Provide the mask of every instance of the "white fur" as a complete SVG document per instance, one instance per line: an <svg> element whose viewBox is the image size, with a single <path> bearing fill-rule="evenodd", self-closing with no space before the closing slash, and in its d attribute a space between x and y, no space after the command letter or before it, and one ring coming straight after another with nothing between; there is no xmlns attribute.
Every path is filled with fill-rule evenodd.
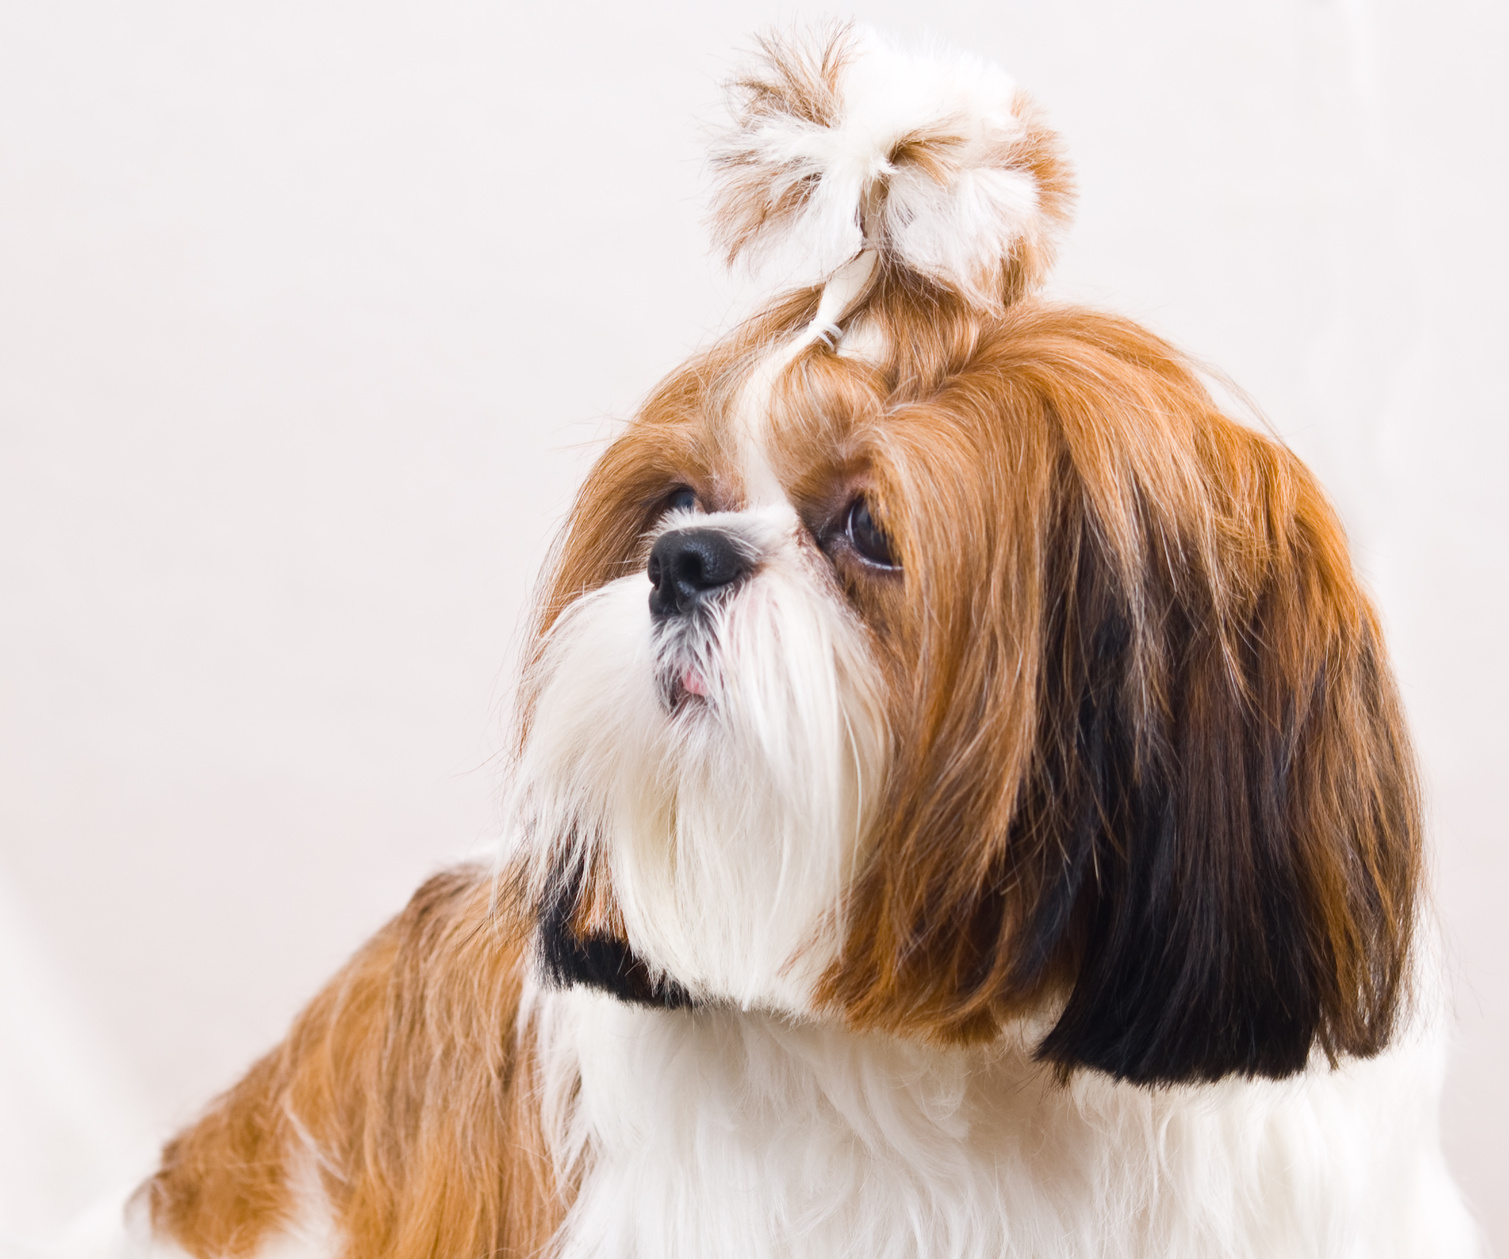
<svg viewBox="0 0 1509 1259"><path fill-rule="evenodd" d="M713 160L727 171L763 170L772 205L790 188L810 180L816 184L801 213L789 220L771 220L747 246L754 259L776 259L794 279L823 280L867 246L881 246L900 263L990 307L996 299L981 285L981 277L1014 253L1020 240L1050 233L1036 180L1028 169L1000 165L999 148L1024 134L1016 85L1003 71L970 54L935 46L911 52L869 28L857 27L839 80L840 116L828 127L792 113L740 118L712 147ZM890 156L898 142L917 133L946 134L961 141L950 157L956 168L944 183L915 165L894 165ZM864 222L867 192L882 180L888 192L876 221Z"/></svg>
<svg viewBox="0 0 1509 1259"><path fill-rule="evenodd" d="M544 1112L562 1173L583 1178L560 1241L559 1259L719 1259L949 1256L955 1259L1457 1259L1474 1254L1474 1232L1438 1151L1435 1111L1444 1062L1440 1041L1416 1035L1373 1062L1351 1062L1333 1073L1322 1066L1294 1079L1157 1089L1137 1088L1084 1072L1063 1088L1024 1051L1034 1029L981 1050L945 1050L762 1014L645 1010L584 989L540 994L537 1011L547 1072Z"/></svg>
<svg viewBox="0 0 1509 1259"><path fill-rule="evenodd" d="M781 373L805 347L824 334L826 325L818 322L824 316L822 311L804 332L771 350L751 368L740 390L737 403L733 409L733 425L741 457L746 508L785 506L784 524L789 527L798 524L784 489L772 468L768 447L770 435L771 393Z"/></svg>
<svg viewBox="0 0 1509 1259"><path fill-rule="evenodd" d="M570 862L606 857L631 946L656 973L669 973L695 994L791 1010L807 1009L812 982L831 959L841 934L837 911L860 850L884 753L885 723L863 629L826 586L825 559L804 541L790 506L775 504L751 511L701 516L675 512L662 528L691 523L727 530L758 556L759 571L717 604L706 631L653 626L643 572L617 580L579 600L562 618L547 643L533 729L518 770L517 814L540 881L548 877L564 837L575 837ZM676 714L669 711L657 683L694 668L707 686L707 698Z"/></svg>

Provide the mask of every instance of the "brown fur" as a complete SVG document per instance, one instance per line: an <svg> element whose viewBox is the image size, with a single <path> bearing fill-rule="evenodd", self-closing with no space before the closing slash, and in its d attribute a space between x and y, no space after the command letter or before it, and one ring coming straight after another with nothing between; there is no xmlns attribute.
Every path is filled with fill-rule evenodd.
<svg viewBox="0 0 1509 1259"><path fill-rule="evenodd" d="M1116 849L1145 841L1109 817L1088 853L1067 853L1071 806L1110 810L1125 802L1067 790L1085 760L1081 708L1119 686L1128 779L1163 771L1184 812L1174 854L1189 895L1210 898L1206 908L1171 911L1189 949L1240 953L1307 1009L1306 1032L1327 1055L1376 1053L1389 1036L1401 994L1419 864L1419 818L1410 753L1371 609L1353 577L1340 527L1310 475L1283 447L1221 416L1181 355L1132 323L1090 312L1023 303L998 323L936 308L918 320L898 292L879 314L898 323L909 350L883 372L896 387L878 408L871 376L821 404L807 392L800 411L845 415L858 392L869 417L870 483L907 569L904 611L893 610L882 630L893 667L896 761L870 865L851 899L849 944L824 989L855 1023L954 1039L990 1035L1003 1019L1074 987L1097 944L1096 898L1112 877L1102 864L1138 857ZM1279 880L1286 899L1260 927L1274 948L1219 938L1229 924L1270 912L1258 904ZM1126 637L1114 675L1093 644L1108 617ZM1280 1068L1263 1059L1236 1069L1279 1074L1303 1064L1302 1052ZM1076 888L1064 888L1063 863L1089 861Z"/></svg>
<svg viewBox="0 0 1509 1259"><path fill-rule="evenodd" d="M201 1259L242 1259L297 1216L300 1168L313 1169L344 1242L343 1259L460 1259L540 1255L563 1214L566 1193L555 1181L539 1134L532 1041L517 1025L524 927L507 901L494 908L492 879L479 869L464 868L433 878L418 891L404 912L374 937L300 1016L287 1039L164 1150L162 1167L145 1187L153 1228Z"/></svg>

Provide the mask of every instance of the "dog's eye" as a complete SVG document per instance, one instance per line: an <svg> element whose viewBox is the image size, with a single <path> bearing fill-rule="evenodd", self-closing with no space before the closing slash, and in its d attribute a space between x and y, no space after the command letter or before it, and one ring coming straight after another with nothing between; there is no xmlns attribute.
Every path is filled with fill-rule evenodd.
<svg viewBox="0 0 1509 1259"><path fill-rule="evenodd" d="M866 561L879 567L894 568L898 566L893 554L892 546L889 538L873 519L867 500L862 497L855 500L849 510L845 527L846 534L855 551Z"/></svg>
<svg viewBox="0 0 1509 1259"><path fill-rule="evenodd" d="M689 487L681 486L673 490L667 497L665 501L665 510L693 511L698 509L699 505L696 492Z"/></svg>

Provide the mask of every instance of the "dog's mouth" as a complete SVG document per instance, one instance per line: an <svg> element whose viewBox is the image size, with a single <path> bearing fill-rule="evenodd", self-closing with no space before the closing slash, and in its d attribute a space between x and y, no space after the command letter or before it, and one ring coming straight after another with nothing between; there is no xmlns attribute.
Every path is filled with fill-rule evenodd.
<svg viewBox="0 0 1509 1259"><path fill-rule="evenodd" d="M705 706L708 699L709 688L707 680L703 673L697 666L673 664L670 668L660 670L657 687L663 707L673 715Z"/></svg>
<svg viewBox="0 0 1509 1259"><path fill-rule="evenodd" d="M705 707L708 703L712 688L711 668L706 658L706 650L699 650L684 635L661 643L655 668L657 693L664 709L673 715Z"/></svg>

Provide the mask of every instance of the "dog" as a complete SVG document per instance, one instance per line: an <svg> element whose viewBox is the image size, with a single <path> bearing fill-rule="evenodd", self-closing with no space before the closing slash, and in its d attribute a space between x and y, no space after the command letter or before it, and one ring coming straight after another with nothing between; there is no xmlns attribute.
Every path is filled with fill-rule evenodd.
<svg viewBox="0 0 1509 1259"><path fill-rule="evenodd" d="M299 1016L286 1040L167 1147L132 1208L143 1253L223 1257L1009 1256L1015 1259L1469 1256L1475 1237L1435 1135L1443 1056L1442 986L1422 890L1422 829L1415 767L1377 619L1352 569L1342 528L1312 476L1281 443L1222 414L1188 358L1130 320L1049 301L1039 293L1073 205L1072 178L1058 139L1010 77L972 57L847 27L765 39L760 60L732 85L734 120L714 146L714 233L732 261L756 258L804 281L668 376L590 471L546 571L524 664L501 858L434 877Z"/></svg>

